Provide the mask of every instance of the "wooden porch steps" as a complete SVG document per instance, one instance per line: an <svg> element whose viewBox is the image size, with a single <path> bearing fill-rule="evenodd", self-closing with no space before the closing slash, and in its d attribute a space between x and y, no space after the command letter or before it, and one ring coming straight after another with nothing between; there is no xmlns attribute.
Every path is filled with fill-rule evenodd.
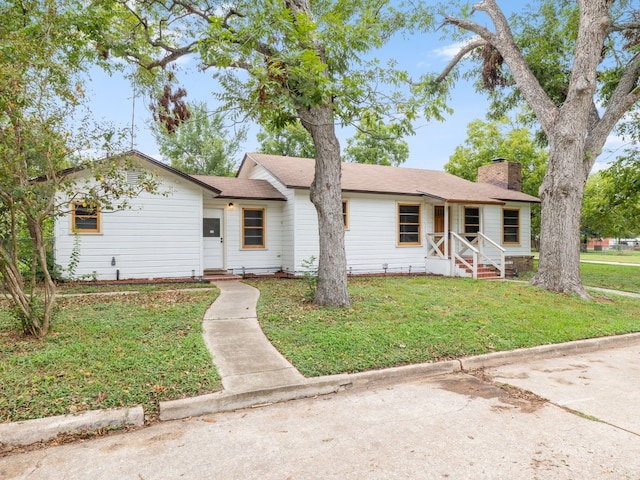
<svg viewBox="0 0 640 480"><path fill-rule="evenodd" d="M477 267L477 278L489 280L494 279L501 279L499 270L493 266L484 264L479 264ZM463 270L470 275L474 272L470 268L463 264L460 260L456 260L456 265L459 269ZM466 261L471 264L473 260L470 258L465 258Z"/></svg>

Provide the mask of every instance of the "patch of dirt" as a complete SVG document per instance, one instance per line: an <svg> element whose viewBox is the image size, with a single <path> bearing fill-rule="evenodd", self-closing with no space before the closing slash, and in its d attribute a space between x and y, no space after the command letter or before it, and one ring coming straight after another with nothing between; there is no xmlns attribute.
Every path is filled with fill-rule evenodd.
<svg viewBox="0 0 640 480"><path fill-rule="evenodd" d="M85 431L70 433L61 433L55 438L48 441L43 441L24 446L9 445L0 442L0 458L15 454L18 454L76 442L82 442L100 437L118 435L148 427L152 422L145 422L145 426L139 426L125 425L117 429L104 427L94 431Z"/></svg>
<svg viewBox="0 0 640 480"><path fill-rule="evenodd" d="M493 407L493 411L504 411L513 408L517 408L524 413L532 413L543 407L549 401L531 392L508 384L496 382L482 370L470 371L468 375L445 378L439 381L440 386L444 389L451 392L472 397L477 397L487 399L497 399L505 406L497 405Z"/></svg>

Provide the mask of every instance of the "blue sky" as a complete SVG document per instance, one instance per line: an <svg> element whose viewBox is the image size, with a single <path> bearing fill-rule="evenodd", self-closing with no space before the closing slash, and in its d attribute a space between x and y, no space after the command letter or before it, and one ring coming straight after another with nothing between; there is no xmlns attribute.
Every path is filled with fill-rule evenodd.
<svg viewBox="0 0 640 480"><path fill-rule="evenodd" d="M404 166L408 167L441 170L457 146L465 142L467 124L476 119L485 117L488 102L485 95L477 92L468 81L460 80L452 93L449 104L455 112L447 116L445 122L419 120L415 123L416 135L407 138L411 155ZM408 70L414 79L428 72L440 72L457 51L457 45L441 41L438 35L421 35L406 39L396 38L373 55L383 60L394 58L400 68ZM130 128L132 122L133 90L129 82L120 75L109 76L96 68L92 73L88 87L91 97L90 107L95 119L111 122L118 128ZM212 108L216 105L211 93L215 86L210 73L195 71L195 58L182 64L178 77L188 92L187 101L205 101ZM145 97L137 96L135 103L135 130L134 147L153 158L162 159L149 128L151 116ZM615 152L621 150L622 141L612 136L598 162L597 169L615 157ZM254 125L250 128L247 139L237 160L246 152L256 151L259 145L255 137L260 128ZM346 146L346 138L352 135L352 131L341 131L339 135L342 149Z"/></svg>

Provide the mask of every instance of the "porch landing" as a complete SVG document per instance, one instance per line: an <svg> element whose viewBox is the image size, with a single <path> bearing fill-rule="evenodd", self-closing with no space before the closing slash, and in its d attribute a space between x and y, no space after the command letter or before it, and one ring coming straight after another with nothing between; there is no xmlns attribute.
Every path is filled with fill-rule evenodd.
<svg viewBox="0 0 640 480"><path fill-rule="evenodd" d="M202 279L211 282L224 281L237 280L241 280L242 276L237 275L230 273L225 270L217 269L207 269L202 273L204 273Z"/></svg>

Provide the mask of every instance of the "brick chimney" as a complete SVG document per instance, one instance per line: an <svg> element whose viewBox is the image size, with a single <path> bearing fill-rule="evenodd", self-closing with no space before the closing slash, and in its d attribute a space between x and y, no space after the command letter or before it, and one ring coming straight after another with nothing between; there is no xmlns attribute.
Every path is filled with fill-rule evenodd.
<svg viewBox="0 0 640 480"><path fill-rule="evenodd" d="M478 169L478 183L489 183L509 190L522 191L522 183L521 164L516 162L510 162L503 158L494 158L491 164L480 166Z"/></svg>

